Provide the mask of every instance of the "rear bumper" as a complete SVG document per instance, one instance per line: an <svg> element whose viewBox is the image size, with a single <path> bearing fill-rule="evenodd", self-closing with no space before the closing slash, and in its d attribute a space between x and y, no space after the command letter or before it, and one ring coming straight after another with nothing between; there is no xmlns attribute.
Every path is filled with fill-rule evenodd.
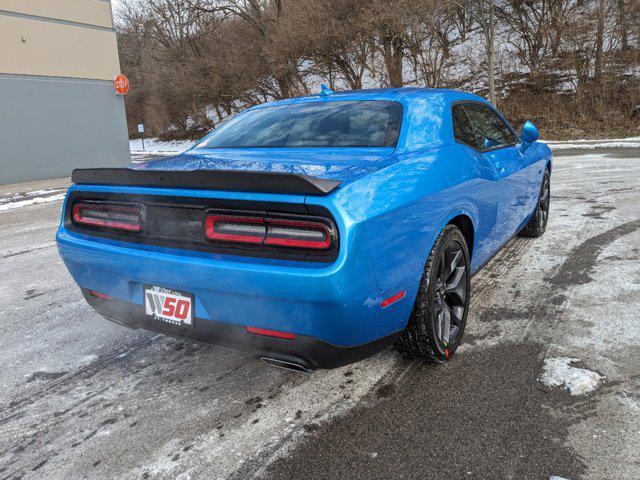
<svg viewBox="0 0 640 480"><path fill-rule="evenodd" d="M314 264L291 261L237 257L119 242L69 232L61 225L57 237L59 253L72 276L81 288L103 293L113 298L143 308L144 285L155 285L192 294L194 298L194 314L201 324L229 324L243 329L247 326L292 333L297 336L308 337L339 347L357 347L391 335L403 329L409 317L418 284L417 279L411 279L389 291L380 291L376 285L367 245L353 250L347 262L343 256L332 264ZM406 296L400 301L382 309L382 300L402 290L406 290ZM364 240L362 232L351 232L352 247Z"/></svg>
<svg viewBox="0 0 640 480"><path fill-rule="evenodd" d="M164 333L187 336L198 340L262 354L277 352L304 360L314 368L349 363L388 345L396 333L403 330L410 315L421 275L408 278L387 290L379 290L373 268L370 245L362 219L332 197L317 197L321 206L331 212L340 233L340 246L336 259L330 262L316 262L279 258L260 258L178 248L99 237L68 229L63 221L56 236L59 252L72 277L81 288L105 294L126 307L108 311L100 311L110 307L91 301L100 312L111 319L134 327L160 331L167 326L148 323L146 317L137 315L143 308L145 284L193 294L197 328L189 331L172 330ZM214 193L207 191L96 186L81 186L84 193L152 195L173 198L211 198ZM284 204L304 204L304 198L215 191L216 198ZM291 342L248 335L245 326L295 334L297 341ZM406 294L397 302L382 309L382 301L404 290Z"/></svg>
<svg viewBox="0 0 640 480"><path fill-rule="evenodd" d="M303 371L326 368L334 368L355 362L379 352L390 346L397 337L396 333L356 347L339 347L314 338L300 335L291 340L252 335L243 326L196 318L192 327L180 327L157 321L144 314L144 308L140 305L115 299L108 300L91 295L87 289L82 289L85 299L95 310L109 320L132 328L143 329L174 336L186 338L201 342L256 354L264 358L273 359L302 367Z"/></svg>

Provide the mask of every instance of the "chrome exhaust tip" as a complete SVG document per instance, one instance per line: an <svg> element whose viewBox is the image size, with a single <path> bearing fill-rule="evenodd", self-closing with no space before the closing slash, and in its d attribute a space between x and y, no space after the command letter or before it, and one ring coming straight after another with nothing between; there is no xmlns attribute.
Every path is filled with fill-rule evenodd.
<svg viewBox="0 0 640 480"><path fill-rule="evenodd" d="M277 359L272 358L268 357L261 357L261 360L268 365L298 372L306 373L310 373L314 370L301 363L294 362Z"/></svg>

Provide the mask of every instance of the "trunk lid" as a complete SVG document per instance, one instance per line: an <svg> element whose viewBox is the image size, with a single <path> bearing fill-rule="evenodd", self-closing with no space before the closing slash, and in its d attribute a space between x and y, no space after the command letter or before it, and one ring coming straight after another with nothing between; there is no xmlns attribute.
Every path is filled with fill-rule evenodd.
<svg viewBox="0 0 640 480"><path fill-rule="evenodd" d="M190 150L174 157L150 160L137 165L135 169L184 171L199 170L216 170L281 173L295 174L340 181L344 184L352 182L394 163L393 148L357 148L315 149L311 148L299 149L206 149Z"/></svg>

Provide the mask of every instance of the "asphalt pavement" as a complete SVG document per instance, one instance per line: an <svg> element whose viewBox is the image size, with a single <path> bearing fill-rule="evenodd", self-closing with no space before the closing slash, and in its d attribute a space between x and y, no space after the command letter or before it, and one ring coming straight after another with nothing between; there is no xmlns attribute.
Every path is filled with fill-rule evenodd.
<svg viewBox="0 0 640 480"><path fill-rule="evenodd" d="M336 370L301 374L270 367L249 355L121 327L105 321L88 307L59 259L54 240L66 180L0 187L0 406L0 479L327 479L546 479L557 476L571 480L640 479L640 320L640 153L635 148L594 152L565 152L556 158L552 181L551 219L546 235L539 239L516 238L472 280L472 304L464 343L449 364L433 366L404 360L392 350ZM595 389L581 396L541 382L547 360L573 358L569 378L578 371L597 372Z"/></svg>

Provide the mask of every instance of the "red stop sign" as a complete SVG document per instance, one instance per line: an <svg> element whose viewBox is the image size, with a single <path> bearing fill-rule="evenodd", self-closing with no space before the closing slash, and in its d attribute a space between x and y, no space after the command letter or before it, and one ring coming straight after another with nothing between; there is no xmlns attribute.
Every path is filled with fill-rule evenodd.
<svg viewBox="0 0 640 480"><path fill-rule="evenodd" d="M116 93L122 95L126 94L128 92L130 84L128 79L125 75L119 74L114 78L113 83Z"/></svg>

